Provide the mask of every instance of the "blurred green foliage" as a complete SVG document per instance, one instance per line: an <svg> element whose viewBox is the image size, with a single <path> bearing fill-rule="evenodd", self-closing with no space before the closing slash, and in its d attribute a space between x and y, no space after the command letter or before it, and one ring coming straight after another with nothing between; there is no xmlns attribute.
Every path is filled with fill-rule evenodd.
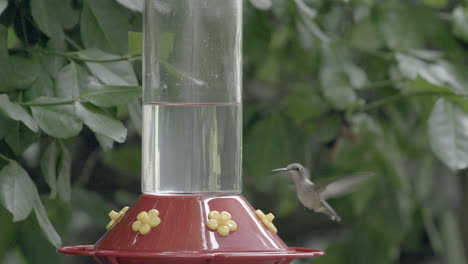
<svg viewBox="0 0 468 264"><path fill-rule="evenodd" d="M275 213L280 236L291 246L304 246L325 249L328 254L312 261L319 264L344 263L437 263L466 264L468 221L468 184L466 172L468 164L468 78L466 74L468 58L468 2L451 0L245 0L244 29L244 194L256 207ZM141 0L0 0L0 202L0 259L5 263L84 263L85 259L57 255L53 246L94 243L105 230L108 211L131 203L140 192L141 88L140 36L141 26ZM377 176L354 194L330 202L343 217L343 223L332 223L325 216L307 213L302 209L286 177L274 177L269 170L299 161L312 170L313 181L329 180L336 177L361 171L373 171Z"/></svg>

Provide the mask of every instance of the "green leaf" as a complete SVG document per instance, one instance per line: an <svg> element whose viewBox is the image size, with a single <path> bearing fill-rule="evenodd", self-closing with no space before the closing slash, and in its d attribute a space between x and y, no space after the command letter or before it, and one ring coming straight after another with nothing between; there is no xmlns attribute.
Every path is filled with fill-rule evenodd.
<svg viewBox="0 0 468 264"><path fill-rule="evenodd" d="M302 13L308 17L308 18L312 19L316 19L317 17L317 11L314 9L308 6L304 1L305 0L295 0L295 3Z"/></svg>
<svg viewBox="0 0 468 264"><path fill-rule="evenodd" d="M55 78L57 75L60 69L62 69L67 62L65 58L58 56L42 54L39 59L42 66L43 67L42 72L46 72L51 76ZM65 52L65 45L63 40L50 39L47 43L47 49ZM44 96L46 95L41 95Z"/></svg>
<svg viewBox="0 0 468 264"><path fill-rule="evenodd" d="M139 32L128 32L129 42L129 47L128 54L132 55L141 54L142 54L143 46L143 33Z"/></svg>
<svg viewBox="0 0 468 264"><path fill-rule="evenodd" d="M117 0L117 2L129 9L134 11L141 12L143 11L144 7L144 0Z"/></svg>
<svg viewBox="0 0 468 264"><path fill-rule="evenodd" d="M57 248L60 247L62 242L60 237L51 223L48 217L39 195L35 189L35 193L36 197L34 203L34 209L36 217L38 221L39 225L49 241L49 242Z"/></svg>
<svg viewBox="0 0 468 264"><path fill-rule="evenodd" d="M5 260L5 256L8 252L11 245L15 240L15 225L11 220L11 214L5 209L1 207L0 208L0 223L2 223L2 228L0 228L0 237L3 239L0 239L0 257L4 262L5 263L9 263L8 260Z"/></svg>
<svg viewBox="0 0 468 264"><path fill-rule="evenodd" d="M122 147L109 152L104 153L102 160L108 165L115 168L119 171L130 174L139 173L141 169L141 148L134 146L125 146L127 147Z"/></svg>
<svg viewBox="0 0 468 264"><path fill-rule="evenodd" d="M18 37L15 32L15 30L13 26L11 26L8 28L7 39L8 37L7 46L10 50L11 49L17 48L21 46L21 41Z"/></svg>
<svg viewBox="0 0 468 264"><path fill-rule="evenodd" d="M421 76L430 82L437 85L442 85L450 87L454 91L461 93L465 93L466 89L466 85L465 84L466 80L464 75L464 71L459 72L455 65L446 61L437 61L436 63L428 65L427 67L420 70L419 72Z"/></svg>
<svg viewBox="0 0 468 264"><path fill-rule="evenodd" d="M420 59L428 61L436 61L442 58L442 54L440 51L424 49L413 49L408 51L408 54L412 55Z"/></svg>
<svg viewBox="0 0 468 264"><path fill-rule="evenodd" d="M11 66L9 61L8 48L8 29L2 25L0 23L0 70L0 92L7 92L11 91L10 82L11 74L12 76L11 70Z"/></svg>
<svg viewBox="0 0 468 264"><path fill-rule="evenodd" d="M263 10L267 10L271 8L273 4L272 1L273 0L250 0L250 3L255 7L258 9Z"/></svg>
<svg viewBox="0 0 468 264"><path fill-rule="evenodd" d="M6 136L9 132L15 125L16 122L12 121L12 120L5 117L1 115L0 116L0 139L1 139Z"/></svg>
<svg viewBox="0 0 468 264"><path fill-rule="evenodd" d="M128 47L127 32L130 30L126 18L112 0L103 0L99 1L91 0L85 0L81 17L81 35L84 45L88 48L96 48L113 52L119 54L126 54Z"/></svg>
<svg viewBox="0 0 468 264"><path fill-rule="evenodd" d="M103 150L106 151L112 150L114 145L114 141L113 139L101 134L96 133L95 135L96 139Z"/></svg>
<svg viewBox="0 0 468 264"><path fill-rule="evenodd" d="M423 208L422 206L422 213L424 224L424 228L425 228L432 248L434 252L438 255L446 254L445 253L443 247L443 243L441 237L441 235L435 223L434 214L432 208L428 206L424 206Z"/></svg>
<svg viewBox="0 0 468 264"><path fill-rule="evenodd" d="M415 57L400 53L396 53L396 58L398 62L398 66L399 70L402 74L404 76L409 79L416 79L419 73L420 69L426 68L427 66L425 62Z"/></svg>
<svg viewBox="0 0 468 264"><path fill-rule="evenodd" d="M90 104L76 103L76 110L77 114L84 123L94 132L98 134L106 135L107 137L111 138L117 142L121 143L125 141L127 133L126 129L121 122L108 115L104 112L98 108Z"/></svg>
<svg viewBox="0 0 468 264"><path fill-rule="evenodd" d="M6 142L16 155L19 156L23 154L23 153L30 145L38 140L39 135L33 132L20 122L14 122L5 138Z"/></svg>
<svg viewBox="0 0 468 264"><path fill-rule="evenodd" d="M457 104L465 110L465 112L468 112L468 100L466 97L466 85L467 81L463 72L450 63L443 61L438 61L438 62L427 66L427 67L420 70L421 77L423 77L427 83L427 85L420 81L419 84L423 83L425 91L439 93L445 95L445 98Z"/></svg>
<svg viewBox="0 0 468 264"><path fill-rule="evenodd" d="M449 0L423 0L423 3L428 6L432 8L442 8L446 6L448 1Z"/></svg>
<svg viewBox="0 0 468 264"><path fill-rule="evenodd" d="M338 71L328 67L324 67L320 73L321 88L324 96L327 101L336 109L340 110L344 110L350 106L355 102L357 98L355 93L350 85L348 77L344 72Z"/></svg>
<svg viewBox="0 0 468 264"><path fill-rule="evenodd" d="M359 49L367 51L376 51L384 45L382 38L378 34L377 30L376 25L368 15L366 17L358 21L356 25L352 29L350 37L351 45L352 45Z"/></svg>
<svg viewBox="0 0 468 264"><path fill-rule="evenodd" d="M314 36L322 42L324 43L328 43L330 40L328 36L326 35L315 21L309 17L305 18L304 18L302 22L305 29L306 29Z"/></svg>
<svg viewBox="0 0 468 264"><path fill-rule="evenodd" d="M334 139L338 138L341 131L341 129L343 125L343 121L337 116L335 117L330 117L326 119L325 119L319 124L318 129L316 133L317 137L320 142L330 142Z"/></svg>
<svg viewBox="0 0 468 264"><path fill-rule="evenodd" d="M457 217L458 214L453 211L447 211L442 216L442 223L441 228L445 247L445 251L446 263L457 264L466 264L466 252L463 246L463 236L462 238L463 231L459 229L462 227L463 229L464 225L458 222Z"/></svg>
<svg viewBox="0 0 468 264"><path fill-rule="evenodd" d="M57 247L61 245L61 240L50 222L40 199L39 194L34 183L30 178L27 172L15 161L10 161L8 165L3 168L0 172L0 198L2 205L6 208L13 214L15 222L26 219L31 212L33 207L39 224L49 240L53 244Z"/></svg>
<svg viewBox="0 0 468 264"><path fill-rule="evenodd" d="M117 62L99 63L87 62L86 64L90 70L92 74L105 84L111 86L138 86L138 81L134 70L130 62L126 61L119 61ZM99 50L92 50L88 50L80 51L77 55L82 58L87 59L96 59L101 60L118 59L119 56L114 55L103 52Z"/></svg>
<svg viewBox="0 0 468 264"><path fill-rule="evenodd" d="M423 158L421 164L419 172L415 176L415 191L420 201L425 201L430 195L433 189L433 173L434 169L433 162L433 156L427 153Z"/></svg>
<svg viewBox="0 0 468 264"><path fill-rule="evenodd" d="M452 95L454 96L445 96L446 99L451 101L452 102L456 104L460 107L467 113L468 113L468 98L467 98L464 96Z"/></svg>
<svg viewBox="0 0 468 264"><path fill-rule="evenodd" d="M130 119L133 125L137 131L139 135L142 135L142 106L141 101L139 98L128 103L128 109L130 117Z"/></svg>
<svg viewBox="0 0 468 264"><path fill-rule="evenodd" d="M169 56L172 51L173 51L174 43L174 33L172 32L165 32L161 34L159 39L158 40L158 47L157 45L158 51L158 57L161 59L166 60Z"/></svg>
<svg viewBox="0 0 468 264"><path fill-rule="evenodd" d="M30 87L37 79L40 72L40 65L36 59L25 58L17 56L10 56L9 58L11 74L10 79L10 85L15 88L20 89L26 89Z"/></svg>
<svg viewBox="0 0 468 264"><path fill-rule="evenodd" d="M257 122L252 128L246 138L244 146L244 153L246 153L243 158L245 171L245 175L249 175L249 180L255 182L255 186L260 189L265 190L271 189L274 183L269 172L276 167L283 167L291 162L291 160L295 160L303 152L296 151L294 143L294 130L288 129L289 125L282 117L280 113L274 112L268 117ZM286 138L291 139L287 141L281 140Z"/></svg>
<svg viewBox="0 0 468 264"><path fill-rule="evenodd" d="M6 61L7 59L8 61L8 29L4 26L0 24L0 62L2 62L2 64L7 64ZM2 72L1 70L0 73Z"/></svg>
<svg viewBox="0 0 468 264"><path fill-rule="evenodd" d="M34 205L37 191L33 181L30 178L28 174L19 164L14 161L10 161L8 165L3 168L0 172L0 199L3 206L13 214L15 222L26 219L30 213Z"/></svg>
<svg viewBox="0 0 468 264"><path fill-rule="evenodd" d="M450 168L454 170L464 169L464 168L468 167L468 114L465 112L458 106L443 98L439 98L436 102L430 115L429 120L429 132L430 144L436 156L446 164Z"/></svg>
<svg viewBox="0 0 468 264"><path fill-rule="evenodd" d="M41 74L39 75L37 80L32 84L31 89L25 90L23 94L23 101L29 101L41 96L46 96L53 97L55 94L54 87L54 83L47 73L44 68L41 68Z"/></svg>
<svg viewBox="0 0 468 264"><path fill-rule="evenodd" d="M419 76L432 85L432 86L447 87L453 92L464 93L466 89L465 86L466 81L467 81L463 71L458 69L456 65L444 60L439 60L433 63L427 63L420 59L406 54L397 53L396 58L398 62L398 66L401 73L407 78L413 80ZM440 89L434 87L426 89ZM421 85L421 79L417 82ZM445 88L440 88L443 90L448 90Z"/></svg>
<svg viewBox="0 0 468 264"><path fill-rule="evenodd" d="M348 76L349 81L351 85L354 89L363 89L367 82L367 75L365 71L360 67L353 63L353 62L349 61L343 65L343 70Z"/></svg>
<svg viewBox="0 0 468 264"><path fill-rule="evenodd" d="M55 198L58 192L60 198L65 202L70 202L71 184L71 163L72 161L70 153L61 141L58 146L56 141L53 141L48 147L44 153L40 163L42 172L48 184L51 189L51 198Z"/></svg>
<svg viewBox="0 0 468 264"><path fill-rule="evenodd" d="M31 0L31 13L36 23L41 31L43 32L49 37L53 39L63 39L64 35L58 14L62 14L58 7L62 4L60 3L67 2L63 0Z"/></svg>
<svg viewBox="0 0 468 264"><path fill-rule="evenodd" d="M24 124L30 129L35 132L39 131L38 130L38 126L37 124L28 112L21 106L15 103L12 103L9 98L7 94L3 94L1 95L0 96L0 114L1 114L11 119L22 122Z"/></svg>
<svg viewBox="0 0 468 264"><path fill-rule="evenodd" d="M377 30L387 47L393 50L405 50L423 46L423 42L424 38L421 37L422 33L420 28L418 26L420 22L423 18L421 17L418 21L418 15L404 9L396 11L390 8L390 10L383 8L375 16L377 19Z"/></svg>
<svg viewBox="0 0 468 264"><path fill-rule="evenodd" d="M59 155L59 150L56 141L52 141L47 148L44 153L41 159L40 164L40 168L43 175L45 179L51 190L50 197L55 198L57 194L57 171Z"/></svg>
<svg viewBox="0 0 468 264"><path fill-rule="evenodd" d="M8 5L8 1L6 0L0 0L0 15L2 14L5 9L6 9Z"/></svg>
<svg viewBox="0 0 468 264"><path fill-rule="evenodd" d="M58 13L54 14L54 15L58 16L58 18L61 24L62 28L67 29L71 29L77 25L79 21L79 16L80 12L72 7L73 3L73 0L55 0L56 2L55 1L56 8Z"/></svg>
<svg viewBox="0 0 468 264"><path fill-rule="evenodd" d="M106 86L100 89L88 90L82 92L81 97L82 98L98 106L105 107L109 107L121 105L129 103L131 101L141 97L141 87L121 86Z"/></svg>
<svg viewBox="0 0 468 264"><path fill-rule="evenodd" d="M84 82L83 77L84 79L85 70L80 66L73 62L71 62L60 70L56 78L56 93L58 97L61 97L71 99L78 97L80 93L81 88Z"/></svg>
<svg viewBox="0 0 468 264"><path fill-rule="evenodd" d="M462 6L459 6L453 10L453 31L455 35L459 37L468 42L468 13L467 8L463 8Z"/></svg>
<svg viewBox="0 0 468 264"><path fill-rule="evenodd" d="M50 106L46 105L64 101L60 98L40 97L28 103L39 105L37 106L31 106L33 116L41 129L49 135L58 138L69 138L78 135L82 128L82 122L76 117L74 106L72 105L62 105ZM44 105L39 106L40 104Z"/></svg>
<svg viewBox="0 0 468 264"><path fill-rule="evenodd" d="M57 254L56 249L52 244L48 242L46 237L40 227L37 220L33 217L29 217L26 220L16 225L16 239L17 251L19 252L21 261L16 264L25 264L25 260L33 260L33 262L48 263L59 263L61 256ZM67 215L65 209L62 214Z"/></svg>
<svg viewBox="0 0 468 264"><path fill-rule="evenodd" d="M93 76L89 74L87 70L78 64L71 62L71 63L62 68L58 74L56 81L56 92L57 96L70 99L75 98L79 96L81 92L87 89L101 89L105 86L97 79Z"/></svg>
<svg viewBox="0 0 468 264"><path fill-rule="evenodd" d="M70 202L71 194L71 167L72 159L70 153L64 144L60 141L60 158L58 163L57 172L57 189L59 197L66 203Z"/></svg>
<svg viewBox="0 0 468 264"><path fill-rule="evenodd" d="M440 86L435 84L433 84L428 81L420 76L418 76L409 86L404 92L409 94L413 93L428 92L432 93L451 94L455 94L453 90L444 86Z"/></svg>
<svg viewBox="0 0 468 264"><path fill-rule="evenodd" d="M115 206L102 197L99 193L88 191L85 189L80 188L73 191L73 195L72 204L73 208L75 208L81 213L88 215L91 222L99 226L103 223L108 222L108 216L100 212L107 211ZM93 211L88 209L93 208Z"/></svg>

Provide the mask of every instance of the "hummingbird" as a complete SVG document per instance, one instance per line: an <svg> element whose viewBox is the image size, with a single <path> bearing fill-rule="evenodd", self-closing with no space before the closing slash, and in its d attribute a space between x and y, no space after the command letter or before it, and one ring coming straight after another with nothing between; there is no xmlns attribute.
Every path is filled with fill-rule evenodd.
<svg viewBox="0 0 468 264"><path fill-rule="evenodd" d="M330 205L326 201L327 199L337 197L352 192L360 184L368 180L371 174L364 174L348 177L326 184L316 184L311 181L307 170L299 163L293 163L284 168L274 169L273 172L282 171L287 171L289 176L294 183L298 199L306 209L318 213L322 213L330 217L334 221L341 221L340 217Z"/></svg>

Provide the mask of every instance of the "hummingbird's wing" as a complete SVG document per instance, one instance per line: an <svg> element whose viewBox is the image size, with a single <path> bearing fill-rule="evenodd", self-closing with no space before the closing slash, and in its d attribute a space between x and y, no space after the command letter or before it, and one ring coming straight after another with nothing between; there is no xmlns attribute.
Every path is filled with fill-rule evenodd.
<svg viewBox="0 0 468 264"><path fill-rule="evenodd" d="M334 198L348 194L352 192L361 184L367 181L374 173L363 173L341 179L327 184L317 184L313 186L318 194L319 193L321 199L326 200L330 198Z"/></svg>

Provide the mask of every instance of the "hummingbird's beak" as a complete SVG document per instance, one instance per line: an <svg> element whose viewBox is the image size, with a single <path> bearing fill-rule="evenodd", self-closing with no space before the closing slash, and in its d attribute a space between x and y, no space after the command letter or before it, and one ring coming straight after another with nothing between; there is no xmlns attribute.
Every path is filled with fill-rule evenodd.
<svg viewBox="0 0 468 264"><path fill-rule="evenodd" d="M286 168L280 168L272 170L272 172L283 171L288 171L288 169Z"/></svg>

